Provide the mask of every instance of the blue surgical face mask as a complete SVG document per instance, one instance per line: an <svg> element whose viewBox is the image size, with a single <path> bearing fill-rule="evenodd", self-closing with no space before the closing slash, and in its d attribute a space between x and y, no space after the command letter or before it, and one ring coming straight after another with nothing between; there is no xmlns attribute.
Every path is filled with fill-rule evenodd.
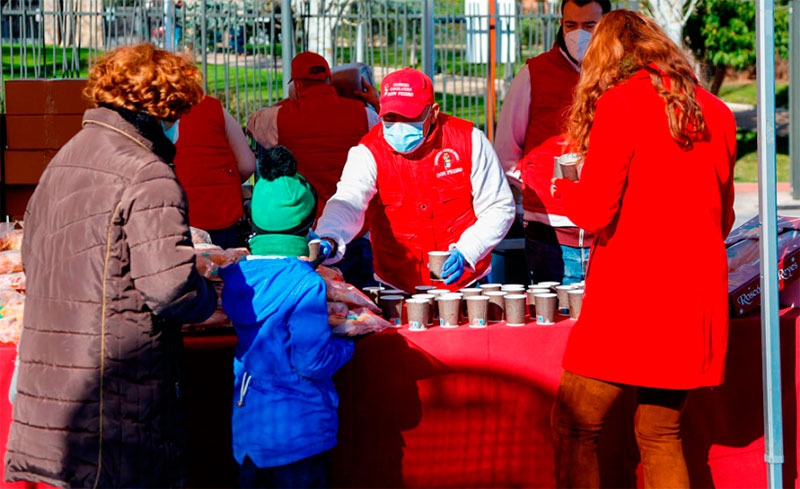
<svg viewBox="0 0 800 489"><path fill-rule="evenodd" d="M161 122L162 129L166 137L174 144L177 142L179 135L179 121L175 121L170 128L167 128L163 120Z"/></svg>
<svg viewBox="0 0 800 489"><path fill-rule="evenodd" d="M424 140L424 131L423 133L424 120L419 122L383 122L384 134L384 138L389 145L396 151L400 153L408 153L413 151L419 147Z"/></svg>

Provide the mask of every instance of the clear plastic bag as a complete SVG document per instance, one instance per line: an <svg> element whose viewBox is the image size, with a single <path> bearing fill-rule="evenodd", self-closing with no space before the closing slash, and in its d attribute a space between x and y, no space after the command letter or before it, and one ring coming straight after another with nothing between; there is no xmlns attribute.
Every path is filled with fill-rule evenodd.
<svg viewBox="0 0 800 489"><path fill-rule="evenodd" d="M345 321L339 325L332 328L332 333L343 336L357 336L381 331L393 325L367 308L357 308L349 311Z"/></svg>

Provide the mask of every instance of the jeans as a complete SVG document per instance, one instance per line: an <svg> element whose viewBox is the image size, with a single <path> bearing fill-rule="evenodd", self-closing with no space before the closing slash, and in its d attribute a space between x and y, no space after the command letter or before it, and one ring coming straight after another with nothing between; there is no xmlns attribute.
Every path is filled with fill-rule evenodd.
<svg viewBox="0 0 800 489"><path fill-rule="evenodd" d="M363 237L354 240L347 244L345 253L342 259L333 265L341 270L345 281L359 289L369 286L374 286L379 285L374 278L373 256L371 248L371 244L368 238Z"/></svg>
<svg viewBox="0 0 800 489"><path fill-rule="evenodd" d="M554 281L567 285L579 282L585 279L585 273L589 255L589 248L572 247L534 239L526 235L525 240L525 254L531 283L537 283L545 281Z"/></svg>
<svg viewBox="0 0 800 489"><path fill-rule="evenodd" d="M680 435L680 418L686 402L687 391L648 388L609 383L563 371L551 416L555 453L556 485L561 488L600 488L600 474L597 450L599 437L607 415L617 398L627 389L637 389L637 402L635 420L635 433L644 471L644 488L689 488L689 478L683 453Z"/></svg>
<svg viewBox="0 0 800 489"><path fill-rule="evenodd" d="M327 451L283 466L264 468L257 467L249 457L245 457L244 463L240 467L238 482L240 488L273 488L277 489L294 488L323 489L329 487L329 453Z"/></svg>

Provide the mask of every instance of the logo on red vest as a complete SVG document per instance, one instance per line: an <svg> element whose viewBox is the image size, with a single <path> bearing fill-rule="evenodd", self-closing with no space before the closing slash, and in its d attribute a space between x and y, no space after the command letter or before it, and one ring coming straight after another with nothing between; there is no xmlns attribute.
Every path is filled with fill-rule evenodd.
<svg viewBox="0 0 800 489"><path fill-rule="evenodd" d="M445 176L463 172L465 170L459 165L457 165L460 160L460 157L457 152L450 148L446 148L439 151L435 156L434 165L436 172L436 177L439 178ZM455 163L456 167L452 167Z"/></svg>

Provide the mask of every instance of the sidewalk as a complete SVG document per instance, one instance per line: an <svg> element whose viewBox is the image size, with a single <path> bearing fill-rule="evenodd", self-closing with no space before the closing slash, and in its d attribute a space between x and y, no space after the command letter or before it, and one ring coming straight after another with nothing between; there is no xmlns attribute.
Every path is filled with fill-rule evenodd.
<svg viewBox="0 0 800 489"><path fill-rule="evenodd" d="M736 219L734 229L753 217L759 214L759 192L758 183L748 183L735 183L735 196L734 207L736 214ZM800 200L796 200L792 198L791 189L789 182L780 182L776 185L777 215L792 216L800 216Z"/></svg>

